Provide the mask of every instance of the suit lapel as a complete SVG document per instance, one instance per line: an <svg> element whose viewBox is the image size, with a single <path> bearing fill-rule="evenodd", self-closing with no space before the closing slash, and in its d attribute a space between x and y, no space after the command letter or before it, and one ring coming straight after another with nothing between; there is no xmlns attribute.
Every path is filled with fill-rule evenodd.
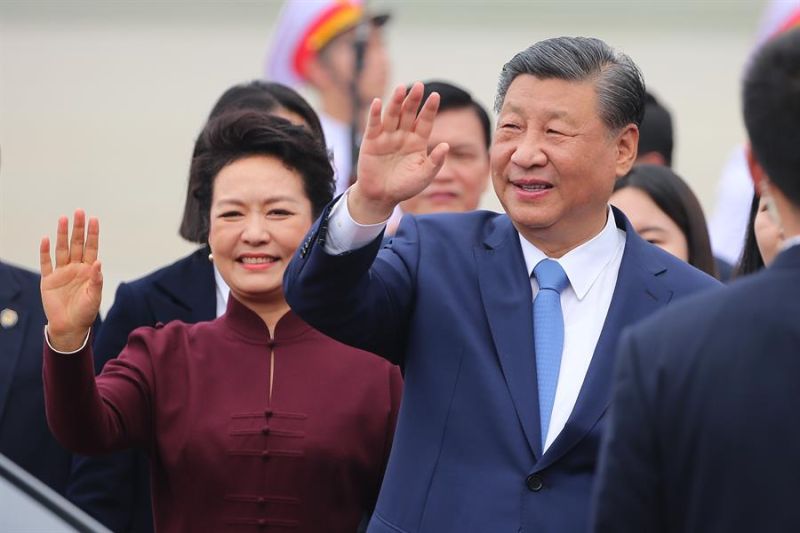
<svg viewBox="0 0 800 533"><path fill-rule="evenodd" d="M0 263L0 313L6 308L17 312L17 323L11 327L5 328L0 325L0 420L2 420L7 399L18 360L20 356L29 313L18 305L20 292L22 288L16 279L12 276L9 268Z"/></svg>
<svg viewBox="0 0 800 533"><path fill-rule="evenodd" d="M189 323L211 320L216 317L216 288L213 267L212 263L207 258L209 251L207 247L203 247L188 257L185 264L179 269L170 269L164 273L163 277L155 282L161 292L176 306L175 310L168 310L162 305L154 305L155 313L163 313L163 316L156 316L157 321L164 322L174 320L176 316Z"/></svg>
<svg viewBox="0 0 800 533"><path fill-rule="evenodd" d="M536 385L537 379L533 351L532 292L516 231L507 216L498 218L483 245L475 248L481 297L504 377L520 422L533 454L537 457L541 455L538 399Z"/></svg>
<svg viewBox="0 0 800 533"><path fill-rule="evenodd" d="M665 267L651 254L648 245L634 232L625 218L615 209L617 225L626 231L626 244L609 310L590 364L574 408L563 429L537 465L537 471L545 468L560 458L585 436L594 426L606 410L610 402L610 391L615 366L617 341L622 330L668 303L673 292L656 277L665 271Z"/></svg>

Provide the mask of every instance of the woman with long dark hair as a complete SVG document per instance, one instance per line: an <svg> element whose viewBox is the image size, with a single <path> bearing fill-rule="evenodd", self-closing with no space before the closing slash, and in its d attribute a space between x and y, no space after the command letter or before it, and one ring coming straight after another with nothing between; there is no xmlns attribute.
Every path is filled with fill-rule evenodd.
<svg viewBox="0 0 800 533"><path fill-rule="evenodd" d="M700 203L686 182L668 167L644 164L635 166L628 174L617 181L610 202L624 212L640 236L703 271L716 277L716 269L712 252L706 223Z"/></svg>

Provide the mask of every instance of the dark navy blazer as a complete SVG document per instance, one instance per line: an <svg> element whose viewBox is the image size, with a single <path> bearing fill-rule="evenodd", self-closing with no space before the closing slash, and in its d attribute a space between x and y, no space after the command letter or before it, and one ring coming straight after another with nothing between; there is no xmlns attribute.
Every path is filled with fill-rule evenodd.
<svg viewBox="0 0 800 533"><path fill-rule="evenodd" d="M58 444L49 431L45 417L42 376L43 328L46 322L40 295L40 278L38 274L0 262L0 316L5 315L6 321L0 327L0 452L58 492L63 494L69 475L72 455Z"/></svg>
<svg viewBox="0 0 800 533"><path fill-rule="evenodd" d="M216 315L216 293L213 266L208 258L209 248L203 247L190 255L133 282L121 284L117 289L114 302L101 328L96 333L93 347L96 359L95 363L98 373L109 359L115 358L125 345L131 331L139 327L179 320L189 323L215 319ZM149 481L149 461L145 452L129 450L99 457L78 457L75 462L67 493L68 498L115 532L129 532L136 533L153 531Z"/></svg>
<svg viewBox="0 0 800 533"><path fill-rule="evenodd" d="M608 434L603 446L598 477L594 523L596 532L631 533L679 532L683 533L800 532L800 337L800 245L782 252L770 268L736 281L724 289L692 297L632 328L620 341L620 353Z"/></svg>
<svg viewBox="0 0 800 533"><path fill-rule="evenodd" d="M332 257L323 250L327 229L327 209L293 259L284 278L284 291L291 306L304 320L336 339L381 355L404 366L405 391L388 468L369 531L373 533L424 532L583 532L588 526L588 511L603 420L609 401L610 384L618 333L626 326L688 294L718 285L717 281L639 238L620 211L614 209L617 226L626 232L627 240L612 303L575 407L563 430L544 455L541 450L532 324L532 292L517 233L507 215L487 212L405 217L390 245L379 251L381 239L350 253Z"/></svg>

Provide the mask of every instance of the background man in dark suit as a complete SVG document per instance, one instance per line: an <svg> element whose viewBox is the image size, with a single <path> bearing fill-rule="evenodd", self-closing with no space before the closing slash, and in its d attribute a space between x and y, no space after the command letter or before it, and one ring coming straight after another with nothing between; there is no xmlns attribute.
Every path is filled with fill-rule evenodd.
<svg viewBox="0 0 800 533"><path fill-rule="evenodd" d="M59 445L49 431L45 416L42 380L42 362L43 328L46 321L42 307L38 274L0 262L0 452L58 492L63 494L69 477L72 454Z"/></svg>
<svg viewBox="0 0 800 533"><path fill-rule="evenodd" d="M405 532L584 531L588 524L588 507L618 331L682 295L717 284L713 279L638 238L623 215L607 205L616 178L628 172L635 158L645 87L635 63L597 39L561 38L539 42L511 59L503 69L496 105L499 115L490 157L493 185L507 214L477 212L405 217L390 245L379 251L384 224L397 204L425 189L444 162L449 147L444 143L428 149L439 97L433 93L416 115L424 91L421 84L395 90L382 118L380 100L373 101L358 165L358 182L324 213L287 270L284 282L287 301L306 321L335 338L379 354L404 366L406 387L388 468L369 531L375 533Z"/></svg>
<svg viewBox="0 0 800 533"><path fill-rule="evenodd" d="M688 299L632 328L621 343L610 426L603 450L598 481L594 531L611 533L800 531L800 427L797 422L800 397L800 165L800 28L769 41L755 56L744 80L744 117L751 144L749 163L756 187L768 198L787 238L782 251L771 267L725 289Z"/></svg>

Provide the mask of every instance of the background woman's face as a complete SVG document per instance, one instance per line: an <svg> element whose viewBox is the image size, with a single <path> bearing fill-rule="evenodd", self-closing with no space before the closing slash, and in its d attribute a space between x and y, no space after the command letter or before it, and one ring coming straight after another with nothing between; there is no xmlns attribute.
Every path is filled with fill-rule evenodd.
<svg viewBox="0 0 800 533"><path fill-rule="evenodd" d="M754 229L757 245L765 265L768 266L771 264L778 252L783 239L782 230L771 217L768 211L763 195L760 200L756 216L754 220Z"/></svg>
<svg viewBox="0 0 800 533"><path fill-rule="evenodd" d="M283 300L282 281L285 268L313 222L311 202L306 195L301 175L285 166L278 158L260 155L243 158L227 165L218 173L214 181L210 217L209 241L215 265L237 299L245 303Z"/></svg>
<svg viewBox="0 0 800 533"><path fill-rule="evenodd" d="M677 224L643 191L635 187L626 187L613 193L610 199L610 203L620 209L627 216L636 232L644 239L656 245L682 260L688 262L689 256L687 238Z"/></svg>

